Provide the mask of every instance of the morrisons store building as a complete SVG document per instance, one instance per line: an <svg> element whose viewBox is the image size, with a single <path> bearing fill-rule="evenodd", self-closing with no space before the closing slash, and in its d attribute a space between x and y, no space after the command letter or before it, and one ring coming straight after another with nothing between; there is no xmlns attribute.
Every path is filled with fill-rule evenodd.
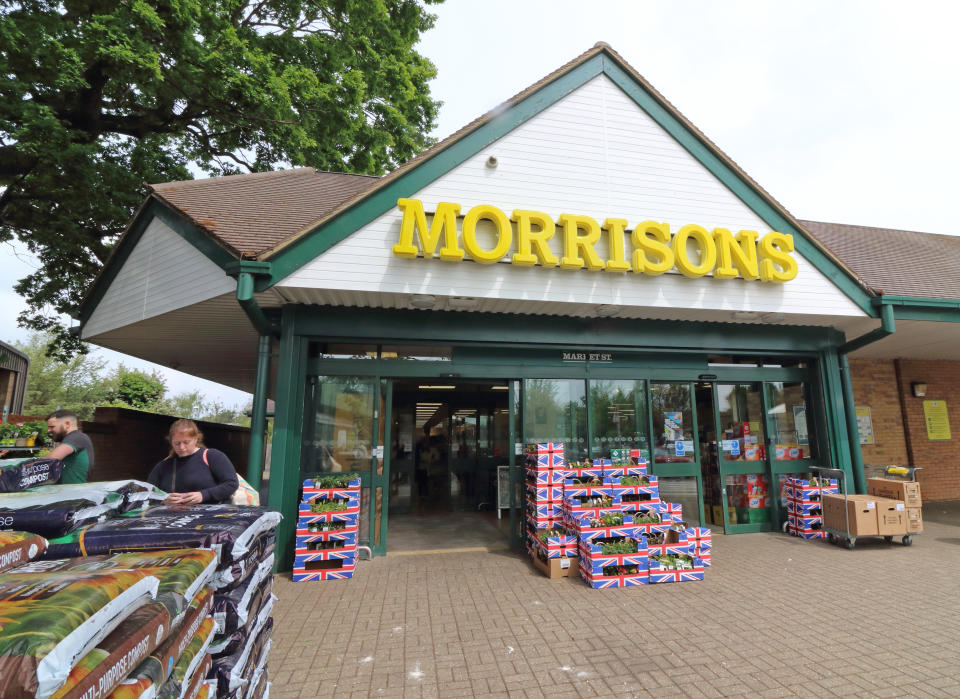
<svg viewBox="0 0 960 699"><path fill-rule="evenodd" d="M843 469L851 489L864 490L864 463L920 466L925 499L960 498L950 419L960 387L960 289L955 238L796 220L605 44L600 44L387 176L376 178L302 169L154 185L82 306L81 331L85 340L255 394L249 480L266 488L269 505L284 512L278 551L289 564L301 480L322 472L355 471L362 475L362 537L376 556L410 547L449 548L466 544L518 544L523 523L521 444L538 441L563 442L568 460L608 456L612 448L639 449L659 478L664 499L682 504L686 520L734 533L775 529L786 519L778 492L783 478L819 465ZM275 400L274 428L267 459L263 440L267 397Z"/></svg>

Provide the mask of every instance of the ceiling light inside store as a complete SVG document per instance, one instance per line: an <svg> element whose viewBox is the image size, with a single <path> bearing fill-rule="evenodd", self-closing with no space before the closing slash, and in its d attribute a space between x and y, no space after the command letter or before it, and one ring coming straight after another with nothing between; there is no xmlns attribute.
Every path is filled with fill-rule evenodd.
<svg viewBox="0 0 960 699"><path fill-rule="evenodd" d="M492 390L509 390L509 386L495 386L497 385L489 387Z"/></svg>
<svg viewBox="0 0 960 699"><path fill-rule="evenodd" d="M419 389L428 389L445 390L449 390L457 388L455 385L419 385Z"/></svg>
<svg viewBox="0 0 960 699"><path fill-rule="evenodd" d="M412 306L419 309L429 309L434 307L436 303L436 298L434 295L424 294L416 294L411 297L410 304Z"/></svg>

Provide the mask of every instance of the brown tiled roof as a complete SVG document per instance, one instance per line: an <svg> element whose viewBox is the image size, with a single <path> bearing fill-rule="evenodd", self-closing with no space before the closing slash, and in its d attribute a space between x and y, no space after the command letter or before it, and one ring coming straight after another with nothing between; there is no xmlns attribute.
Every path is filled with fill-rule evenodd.
<svg viewBox="0 0 960 699"><path fill-rule="evenodd" d="M245 258L251 258L287 240L336 209L339 204L376 185L380 178L368 176L315 171L311 167L286 170L156 184L150 186L154 194L189 216L194 223L210 232L236 254Z"/></svg>
<svg viewBox="0 0 960 699"><path fill-rule="evenodd" d="M886 295L954 299L960 298L960 237L864 226L808 221L799 221L809 232L841 259L871 288Z"/></svg>

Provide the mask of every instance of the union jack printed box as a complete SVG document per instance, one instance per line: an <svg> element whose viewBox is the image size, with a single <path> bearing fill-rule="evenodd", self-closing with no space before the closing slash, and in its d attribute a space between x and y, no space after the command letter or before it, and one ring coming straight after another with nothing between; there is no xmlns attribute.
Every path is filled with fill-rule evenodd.
<svg viewBox="0 0 960 699"><path fill-rule="evenodd" d="M670 520L671 521L676 523L683 522L682 505L681 503L663 503L666 508L665 513Z"/></svg>
<svg viewBox="0 0 960 699"><path fill-rule="evenodd" d="M535 485L528 482L526 484L527 497L535 502L561 502L564 496L564 487L561 485Z"/></svg>
<svg viewBox="0 0 960 699"><path fill-rule="evenodd" d="M538 519L549 518L563 518L564 514L564 507L562 501L537 502L527 500L527 512L532 516Z"/></svg>
<svg viewBox="0 0 960 699"><path fill-rule="evenodd" d="M601 546L590 541L585 542L581 541L579 548L580 558L580 566L583 571L592 575L603 575L603 569L611 567L637 566L638 572L648 568L648 549L645 537L639 539L633 539L637 545L637 552L633 553L609 554L603 554Z"/></svg>
<svg viewBox="0 0 960 699"><path fill-rule="evenodd" d="M827 538L827 532L820 530L805 530L793 528L788 528L788 532L792 535L800 538L809 540L818 539L823 539Z"/></svg>
<svg viewBox="0 0 960 699"><path fill-rule="evenodd" d="M531 443L526 446L526 453L536 454L537 455L545 453L558 453L562 455L564 452L564 447L563 443Z"/></svg>
<svg viewBox="0 0 960 699"><path fill-rule="evenodd" d="M535 454L527 453L527 467L538 470L565 468L565 462L563 452L555 453L544 452L544 453Z"/></svg>
<svg viewBox="0 0 960 699"><path fill-rule="evenodd" d="M538 517L527 511L525 518L529 529L547 529L564 526L564 521L563 517Z"/></svg>
<svg viewBox="0 0 960 699"><path fill-rule="evenodd" d="M299 506L299 513L300 517L306 517L323 514L337 514L341 515L354 514L359 514L360 510L359 498L355 502L348 504L345 509L332 511L333 512L313 512L311 508L311 503L301 502Z"/></svg>
<svg viewBox="0 0 960 699"><path fill-rule="evenodd" d="M359 518L359 509L352 511L342 511L318 513L311 512L308 505L301 503L298 521L298 529L307 529L312 524L317 524L321 526L325 523L342 522L345 527L357 527Z"/></svg>
<svg viewBox="0 0 960 699"><path fill-rule="evenodd" d="M661 556L672 555L680 555L684 554L692 556L695 554L695 545L689 541L685 533L670 530L664 534L664 542L659 544L653 544L648 542L648 551L649 555L657 555Z"/></svg>
<svg viewBox="0 0 960 699"><path fill-rule="evenodd" d="M578 484L575 479L568 478L564 481L563 492L563 498L572 497L580 498L587 497L598 497L602 496L611 497L613 494L612 489L612 480L604 478L602 484Z"/></svg>
<svg viewBox="0 0 960 699"><path fill-rule="evenodd" d="M652 523L636 522L636 520L634 525L642 535L659 533L665 534L672 529L672 523L667 522L661 523Z"/></svg>
<svg viewBox="0 0 960 699"><path fill-rule="evenodd" d="M705 571L702 559L694 558L692 568L681 569L677 570L669 570L664 568L659 560L655 558L650 558L648 574L650 584L704 580Z"/></svg>
<svg viewBox="0 0 960 699"><path fill-rule="evenodd" d="M298 530L296 536L296 549L306 548L309 543L338 541L343 542L344 546L356 546L357 542L357 531L348 532L340 531L320 532L312 533L307 530Z"/></svg>
<svg viewBox="0 0 960 699"><path fill-rule="evenodd" d="M615 465L608 467L604 467L603 472L604 476L613 478L629 476L633 476L640 477L648 475L646 463L642 465Z"/></svg>
<svg viewBox="0 0 960 699"><path fill-rule="evenodd" d="M649 584L648 573L645 569L635 574L606 576L601 574L599 575L594 575L581 569L580 572L581 577L587 585L593 589L618 588L643 585Z"/></svg>
<svg viewBox="0 0 960 699"><path fill-rule="evenodd" d="M552 468L542 469L526 468L526 484L534 484L538 486L545 485L555 485L562 486L566 476L566 470L563 468Z"/></svg>
<svg viewBox="0 0 960 699"><path fill-rule="evenodd" d="M359 476L349 481L347 485L339 488L334 488L334 490L350 489L359 490L361 486L361 480ZM303 488L316 488L316 481L313 479L306 479L303 483Z"/></svg>
<svg viewBox="0 0 960 699"><path fill-rule="evenodd" d="M613 498L610 505L603 507L591 507L582 505L575 499L565 498L563 502L562 515L566 521L571 522L575 518L585 517L589 519L597 519L606 514L621 513L621 504L619 498Z"/></svg>
<svg viewBox="0 0 960 699"><path fill-rule="evenodd" d="M590 518L582 517L575 518L571 525L571 531L575 532L581 542L589 542L595 539L612 538L617 538L621 537L639 539L640 534L638 529L629 515L624 515L623 525L617 525L594 527L590 525Z"/></svg>
<svg viewBox="0 0 960 699"><path fill-rule="evenodd" d="M294 582L303 582L333 580L348 579L352 578L355 571L355 566L332 569L328 569L318 570L294 567L292 571L292 577Z"/></svg>
<svg viewBox="0 0 960 699"><path fill-rule="evenodd" d="M822 528L823 519L822 515L792 515L788 514L788 525L802 530L812 530ZM821 525L816 527L813 525Z"/></svg>
<svg viewBox="0 0 960 699"><path fill-rule="evenodd" d="M682 530L687 536L688 540L696 546L695 556L701 558L705 566L711 566L712 534L709 528L695 527Z"/></svg>
<svg viewBox="0 0 960 699"><path fill-rule="evenodd" d="M571 535L567 534L559 536L551 536L541 539L537 530L527 530L534 547L542 551L547 558L574 557L578 555L576 535Z"/></svg>
<svg viewBox="0 0 960 699"><path fill-rule="evenodd" d="M305 492L302 500L302 504L306 504L321 501L338 501L346 503L348 507L358 506L360 497L359 490L348 490L344 489L338 490L324 489L314 494L308 494ZM332 496L328 493L334 493Z"/></svg>
<svg viewBox="0 0 960 699"><path fill-rule="evenodd" d="M309 551L302 553L295 553L294 568L309 568L309 564L319 562L340 562L339 568L356 566L357 558L357 552L355 547L350 550L337 549L322 551ZM333 568L333 564L329 567Z"/></svg>
<svg viewBox="0 0 960 699"><path fill-rule="evenodd" d="M604 475L604 469L600 466L566 466L566 479L588 479L593 478L602 479Z"/></svg>
<svg viewBox="0 0 960 699"><path fill-rule="evenodd" d="M803 501L790 499L787 503L787 513L792 514L810 516L817 514L821 514L823 505L821 501Z"/></svg>

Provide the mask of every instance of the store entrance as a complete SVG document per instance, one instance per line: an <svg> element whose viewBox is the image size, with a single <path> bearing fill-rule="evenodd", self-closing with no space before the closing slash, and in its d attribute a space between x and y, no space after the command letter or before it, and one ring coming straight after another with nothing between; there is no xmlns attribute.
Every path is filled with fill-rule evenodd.
<svg viewBox="0 0 960 699"><path fill-rule="evenodd" d="M395 380L393 384L390 441L387 553L410 551L488 548L507 548L509 518L498 518L497 497L498 469L509 464L509 416L507 383L486 381Z"/></svg>

